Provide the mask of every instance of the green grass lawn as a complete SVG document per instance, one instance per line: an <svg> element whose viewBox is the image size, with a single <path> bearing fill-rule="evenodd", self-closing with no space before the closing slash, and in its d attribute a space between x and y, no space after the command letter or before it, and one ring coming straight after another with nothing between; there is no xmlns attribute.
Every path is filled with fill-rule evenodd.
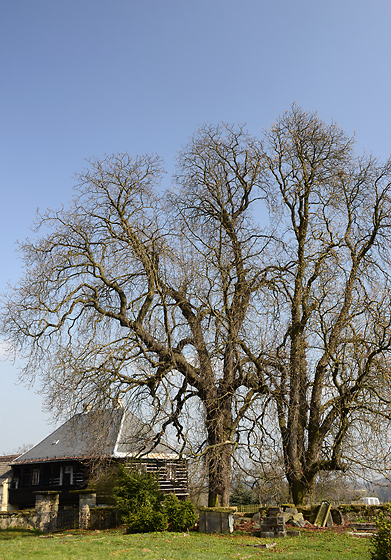
<svg viewBox="0 0 391 560"><path fill-rule="evenodd" d="M268 558L284 560L369 560L370 539L362 539L328 530L317 532L303 531L301 537L281 539L276 539L277 546L271 549L260 549L253 545L272 541L244 535L207 535L193 532L189 534L173 533L157 533L133 535L126 535L120 530L87 532L73 531L42 536L34 533L15 531L0 531L0 560L29 560L33 559L70 560L199 560L204 558L208 560L230 559L237 560Z"/></svg>

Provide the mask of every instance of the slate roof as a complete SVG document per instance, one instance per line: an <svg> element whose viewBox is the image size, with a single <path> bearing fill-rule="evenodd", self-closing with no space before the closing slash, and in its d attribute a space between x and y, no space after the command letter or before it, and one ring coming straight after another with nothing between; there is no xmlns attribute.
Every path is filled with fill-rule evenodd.
<svg viewBox="0 0 391 560"><path fill-rule="evenodd" d="M173 459L178 457L178 453L166 442L161 441L157 446L153 447L153 439L155 434L151 428L134 415L122 408L112 410L91 411L75 415L30 450L15 459L11 464L30 463L75 459L108 458L120 458L140 456L144 457Z"/></svg>

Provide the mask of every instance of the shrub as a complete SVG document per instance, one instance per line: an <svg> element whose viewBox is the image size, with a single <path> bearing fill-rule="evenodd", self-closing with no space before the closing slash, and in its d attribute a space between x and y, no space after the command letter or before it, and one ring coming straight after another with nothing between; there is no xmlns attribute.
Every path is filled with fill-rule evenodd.
<svg viewBox="0 0 391 560"><path fill-rule="evenodd" d="M158 483L155 477L151 474L144 472L138 472L132 469L127 469L121 466L119 472L117 483L113 490L117 506L121 512L123 521L127 523L130 517L134 515L139 516L141 511L147 512L158 511L164 495L160 492Z"/></svg>
<svg viewBox="0 0 391 560"><path fill-rule="evenodd" d="M111 505L116 505L116 500L112 490L119 484L119 476L120 466L117 464L112 464L110 465L99 465L96 469L93 477L90 477L89 484L90 487L95 489L96 493L99 498L99 502Z"/></svg>
<svg viewBox="0 0 391 560"><path fill-rule="evenodd" d="M184 501L180 501L176 495L170 494L165 499L163 503L163 510L167 515L170 530L180 532L187 531L194 526L197 520L197 517L194 506L189 500Z"/></svg>
<svg viewBox="0 0 391 560"><path fill-rule="evenodd" d="M194 526L197 518L193 504L189 501L180 501L174 494L164 497L154 476L147 473L125 468L121 466L118 473L117 484L113 490L117 506L121 510L122 520L128 527L127 532L132 533L140 532L163 531L169 527L173 531L185 531Z"/></svg>
<svg viewBox="0 0 391 560"><path fill-rule="evenodd" d="M151 506L142 506L140 510L134 513L130 513L126 516L126 520L128 527L126 532L133 533L139 533L159 531L163 531L167 529L168 523L167 515L160 511L153 510Z"/></svg>
<svg viewBox="0 0 391 560"><path fill-rule="evenodd" d="M381 513L380 513L377 524L378 533L373 537L372 542L371 556L372 560L391 560L391 522L390 518L386 517Z"/></svg>

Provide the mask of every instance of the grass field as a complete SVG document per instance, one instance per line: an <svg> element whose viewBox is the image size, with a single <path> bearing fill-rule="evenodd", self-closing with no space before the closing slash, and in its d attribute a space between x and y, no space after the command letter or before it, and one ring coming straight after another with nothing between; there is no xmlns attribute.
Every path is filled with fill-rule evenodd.
<svg viewBox="0 0 391 560"><path fill-rule="evenodd" d="M369 560L370 541L327 530L317 532L303 531L301 537L275 540L276 546L271 549L262 549L254 546L261 543L272 542L245 535L207 535L193 532L189 534L173 533L157 533L134 535L126 535L120 530L87 532L73 531L42 536L30 532L10 531L0 531L0 560L29 560L33 559L68 560L196 560L204 559L211 560L227 559L240 560L250 559L307 560Z"/></svg>

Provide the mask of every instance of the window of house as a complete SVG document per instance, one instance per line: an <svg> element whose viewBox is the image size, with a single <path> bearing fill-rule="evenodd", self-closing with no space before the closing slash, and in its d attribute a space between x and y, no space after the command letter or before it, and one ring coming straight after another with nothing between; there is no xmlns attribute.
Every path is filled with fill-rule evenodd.
<svg viewBox="0 0 391 560"><path fill-rule="evenodd" d="M176 465L174 464L168 464L166 468L166 475L168 480L175 481L176 479Z"/></svg>
<svg viewBox="0 0 391 560"><path fill-rule="evenodd" d="M72 485L73 483L73 466L71 465L64 466L63 484L66 485Z"/></svg>
<svg viewBox="0 0 391 560"><path fill-rule="evenodd" d="M33 469L32 474L32 483L33 485L37 485L39 484L39 480L40 470L38 469Z"/></svg>

